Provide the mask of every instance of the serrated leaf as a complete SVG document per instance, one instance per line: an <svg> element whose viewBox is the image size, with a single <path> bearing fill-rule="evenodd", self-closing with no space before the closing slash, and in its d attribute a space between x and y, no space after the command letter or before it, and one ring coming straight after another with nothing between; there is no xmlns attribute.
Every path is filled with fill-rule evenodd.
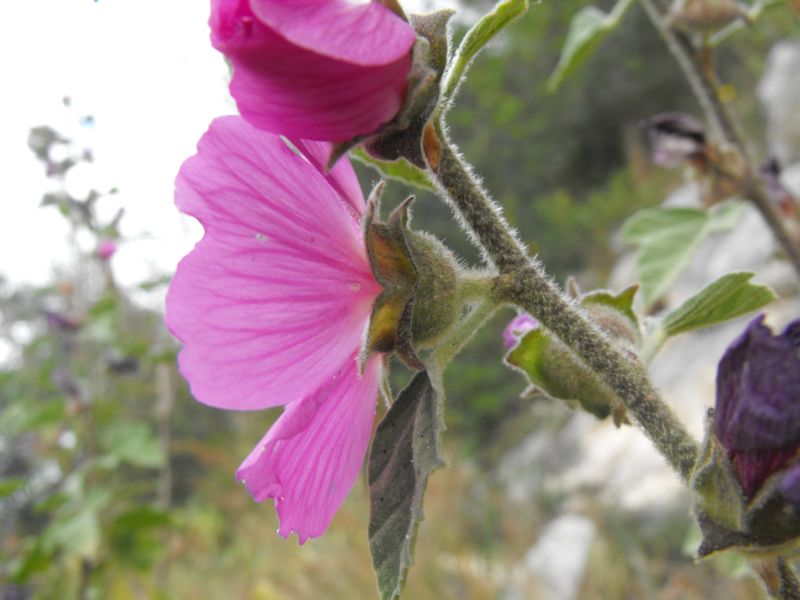
<svg viewBox="0 0 800 600"><path fill-rule="evenodd" d="M617 27L625 13L632 4L632 0L619 0L610 13L607 14L593 6L586 6L573 16L562 52L558 64L548 80L546 89L551 93L556 92L562 82L580 66L589 57L604 38Z"/></svg>
<svg viewBox="0 0 800 600"><path fill-rule="evenodd" d="M349 152L352 158L378 171L384 179L390 179L402 182L414 187L428 191L433 191L434 189L425 171L413 165L403 158L393 161L383 161L375 158L366 153L362 148L357 148Z"/></svg>
<svg viewBox="0 0 800 600"><path fill-rule="evenodd" d="M709 235L732 228L745 211L740 202L726 202L709 211L691 208L665 208L645 209L634 214L624 223L621 234L623 240L640 246L636 262L644 304L649 307L666 291L689 262L699 243Z"/></svg>
<svg viewBox="0 0 800 600"><path fill-rule="evenodd" d="M565 401L569 404L578 404L585 410L602 419L610 414L615 404L616 397L608 387L596 379L586 365L564 344L538 327L526 333L506 356L505 360L506 364L522 372L529 380L531 387L539 389L550 397Z"/></svg>
<svg viewBox="0 0 800 600"><path fill-rule="evenodd" d="M495 5L492 11L483 16L464 36L451 62L452 66L445 77L444 96L449 99L453 96L466 71L474 58L493 38L513 21L524 14L529 8L528 0L502 0Z"/></svg>
<svg viewBox="0 0 800 600"><path fill-rule="evenodd" d="M772 289L765 285L749 283L754 274L750 272L738 272L727 274L706 286L665 318L662 326L667 336L671 336L721 323L755 311L776 299L776 295Z"/></svg>
<svg viewBox="0 0 800 600"><path fill-rule="evenodd" d="M390 600L399 596L409 568L412 562L417 528L423 517L423 496L430 473L443 464L438 451L441 426L438 405L441 397L426 370L417 373L409 384L398 396L377 428L370 453L368 472L369 476L370 504L369 543L380 595L383 600Z"/></svg>

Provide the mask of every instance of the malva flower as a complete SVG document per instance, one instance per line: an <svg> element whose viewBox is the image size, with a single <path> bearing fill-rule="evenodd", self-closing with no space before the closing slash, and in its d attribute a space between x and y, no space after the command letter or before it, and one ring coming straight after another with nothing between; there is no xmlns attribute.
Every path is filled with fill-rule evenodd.
<svg viewBox="0 0 800 600"><path fill-rule="evenodd" d="M258 128L288 136L315 140L344 141L373 133L396 116L404 102L416 35L410 25L380 2L356 4L343 0L211 0L211 43L231 61L233 69L231 92L243 117Z"/></svg>
<svg viewBox="0 0 800 600"><path fill-rule="evenodd" d="M717 378L717 392L713 426L714 433L726 451L746 497L751 500L770 476L788 467L800 452L800 320L793 322L778 336L763 324L763 315L753 320L742 335L730 345L719 364ZM800 495L795 488L799 474L790 472L784 477L792 477L783 486L787 495Z"/></svg>
<svg viewBox="0 0 800 600"><path fill-rule="evenodd" d="M371 356L360 370L358 360L363 337L379 287L371 273L359 223L366 204L350 162L343 158L329 173L322 168L329 144L297 140L295 153L280 137L256 129L237 116L216 119L198 144L198 153L184 163L176 180L176 202L180 210L198 219L206 230L202 241L180 262L167 295L167 325L184 346L179 357L179 366L197 401L227 410L257 410L284 405L284 412L238 469L237 475L257 502L274 497L283 537L295 530L301 543L323 533L351 487L363 463L372 428L381 366L380 354Z"/></svg>

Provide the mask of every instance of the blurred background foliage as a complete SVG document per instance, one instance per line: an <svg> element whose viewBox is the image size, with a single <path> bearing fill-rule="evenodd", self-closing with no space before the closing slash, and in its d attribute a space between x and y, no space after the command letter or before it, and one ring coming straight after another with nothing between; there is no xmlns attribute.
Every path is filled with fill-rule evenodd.
<svg viewBox="0 0 800 600"><path fill-rule="evenodd" d="M232 476L235 468L275 417L275 413L230 414L195 403L175 367L177 345L164 328L161 313L140 307L114 282L113 261L93 251L102 240L115 240L120 216L98 223L95 209L108 192L93 191L87 198L72 198L61 188L45 199L42 210L60 210L72 225L75 241L73 268L53 274L51 284L41 287L0 286L0 587L3 600L34 598L370 598L375 590L367 546L367 493L361 480L325 536L301 547L276 535L277 521L270 504L256 505ZM586 2L564 0L537 4L477 60L450 116L451 132L512 221L558 282L574 274L585 287L602 286L619 249L613 238L623 219L642 207L656 205L681 181L681 174L656 170L646 162L638 121L666 109L698 113L684 81L657 35L637 7L558 93L549 95L544 86L558 59L570 18ZM513 502L497 482L497 466L503 454L535 429L562 427L569 415L564 407L521 397L524 381L501 366L501 330L512 314L506 310L481 331L447 374L446 453L452 465L434 475L426 497L426 520L420 530L417 559L408 582L406 598L536 598L536 587L522 575L524 555L562 499L545 489L522 504ZM583 508L599 526L579 598L756 598L755 584L731 576L737 567L721 560L694 566L684 544L692 529L687 515L680 512L653 530L631 516L590 503ZM792 31L788 8L773 10L727 45L718 57L721 76L757 145L764 126L753 93L769 45ZM478 258L441 203L422 193L414 207L414 224L438 234L470 263ZM57 188L71 164L51 161L51 146L71 144L46 127L33 131L30 144ZM163 293L167 277L156 277L141 289ZM73 163L91 159L90 152L72 148ZM388 192L396 202L407 191L392 183ZM374 173L359 167L365 187L375 180ZM466 5L479 13L489 4ZM596 5L607 11L613 3L605 0ZM397 384L408 376L398 367Z"/></svg>

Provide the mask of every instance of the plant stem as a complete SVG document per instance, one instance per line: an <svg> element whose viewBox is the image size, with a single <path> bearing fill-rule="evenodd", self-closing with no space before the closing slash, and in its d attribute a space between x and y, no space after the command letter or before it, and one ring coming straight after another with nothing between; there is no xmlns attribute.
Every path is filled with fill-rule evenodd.
<svg viewBox="0 0 800 600"><path fill-rule="evenodd" d="M769 597L778 600L800 600L800 581L795 570L788 561L782 558L762 560L752 558L747 561L752 569L760 579Z"/></svg>
<svg viewBox="0 0 800 600"><path fill-rule="evenodd" d="M745 144L737 129L733 118L718 96L715 83L700 60L693 43L686 34L667 26L664 13L655 0L640 0L640 4L664 40L669 50L680 67L715 136L727 145L738 151L747 167L745 176L749 181L744 195L757 209L788 257L800 278L800 245L793 239L773 202L766 193L761 182L757 180L755 166L748 156Z"/></svg>
<svg viewBox="0 0 800 600"><path fill-rule="evenodd" d="M472 310L462 319L444 341L438 344L431 356L433 366L441 376L446 366L455 355L459 353L469 340L492 315L497 310L498 306L490 297L472 307Z"/></svg>
<svg viewBox="0 0 800 600"><path fill-rule="evenodd" d="M576 353L617 395L661 453L684 480L688 480L699 450L697 444L671 410L661 399L649 380L644 365L621 354L597 327L591 323L577 306L562 295L536 261L532 260L468 166L464 163L447 139L443 126L438 124L437 136L441 144L437 164L429 166L438 185L464 227L482 250L487 261L497 267L499 274L494 292L497 301L514 304L529 312Z"/></svg>

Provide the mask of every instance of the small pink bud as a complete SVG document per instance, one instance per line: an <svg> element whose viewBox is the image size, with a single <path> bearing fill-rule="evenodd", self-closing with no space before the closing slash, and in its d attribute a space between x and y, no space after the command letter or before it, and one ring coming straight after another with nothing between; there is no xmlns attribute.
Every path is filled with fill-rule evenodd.
<svg viewBox="0 0 800 600"><path fill-rule="evenodd" d="M106 238L101 240L96 248L95 253L97 257L103 260L109 260L117 250L117 244L115 240Z"/></svg>

